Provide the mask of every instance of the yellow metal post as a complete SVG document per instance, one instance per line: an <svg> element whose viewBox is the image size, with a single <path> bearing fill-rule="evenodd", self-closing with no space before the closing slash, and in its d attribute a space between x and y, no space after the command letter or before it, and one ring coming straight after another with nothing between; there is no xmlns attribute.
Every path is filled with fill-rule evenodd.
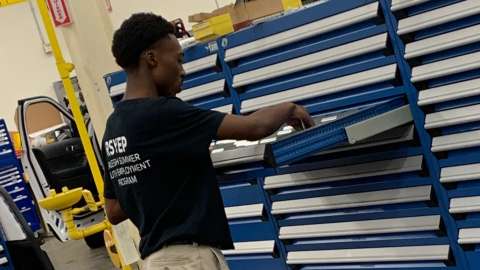
<svg viewBox="0 0 480 270"><path fill-rule="evenodd" d="M55 58L58 71L62 80L71 108L73 115L87 159L101 201L103 201L103 179L87 130L80 108L78 101L76 97L74 87L70 78L70 75L74 68L73 63L67 63L64 58L59 45L53 25L50 19L48 8L45 0L37 0L40 13L49 39L53 54Z"/></svg>
<svg viewBox="0 0 480 270"><path fill-rule="evenodd" d="M104 200L103 195L104 188L102 175L92 146L78 101L76 97L74 87L70 78L70 75L74 68L74 64L66 62L61 51L55 31L54 27L51 21L47 5L45 0L37 0L40 13L49 39L53 54L55 58L58 71L63 83L71 108L76 126L78 130L80 137L94 180L102 204ZM97 226L88 229L92 230L97 230L100 228L110 227L111 225L106 220ZM131 266L124 264L120 256L121 265L121 269L126 270L132 270Z"/></svg>

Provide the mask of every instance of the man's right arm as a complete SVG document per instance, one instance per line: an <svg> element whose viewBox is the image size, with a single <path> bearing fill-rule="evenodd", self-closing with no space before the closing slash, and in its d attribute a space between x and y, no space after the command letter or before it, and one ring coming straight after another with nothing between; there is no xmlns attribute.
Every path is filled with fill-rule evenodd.
<svg viewBox="0 0 480 270"><path fill-rule="evenodd" d="M116 225L128 219L128 217L121 208L119 203L117 199L111 199L105 198L105 208L107 216L108 219L111 224Z"/></svg>
<svg viewBox="0 0 480 270"><path fill-rule="evenodd" d="M301 129L303 125L307 128L314 126L314 121L306 110L301 106L291 103L283 103L281 104L261 109L247 116L231 115L225 116L217 132L217 139L225 139L248 140L254 141L268 136L272 134L284 124L286 123L293 126L297 129Z"/></svg>

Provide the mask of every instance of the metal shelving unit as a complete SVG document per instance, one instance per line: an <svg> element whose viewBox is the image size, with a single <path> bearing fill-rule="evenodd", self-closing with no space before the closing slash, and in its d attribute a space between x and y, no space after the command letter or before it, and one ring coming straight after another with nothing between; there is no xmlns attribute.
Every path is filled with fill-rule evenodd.
<svg viewBox="0 0 480 270"><path fill-rule="evenodd" d="M472 270L480 267L480 181L480 124L479 93L480 66L479 51L480 2L475 0L351 0L347 1L330 1L298 10L260 23L206 44L200 44L185 50L187 77L181 98L205 108L215 108L229 103L228 112L246 114L266 106L288 101L304 105L316 119L317 127L298 133L286 126L270 137L256 142L238 141L219 141L212 143L212 159L218 170L219 182L236 249L224 252L232 269L357 269Z"/></svg>
<svg viewBox="0 0 480 270"><path fill-rule="evenodd" d="M0 118L0 183L9 193L16 204L27 221L28 225L33 229L31 230L35 232L41 229L41 225L40 220L37 214L36 206L28 187L23 178L23 169L15 154L11 140L4 120Z"/></svg>

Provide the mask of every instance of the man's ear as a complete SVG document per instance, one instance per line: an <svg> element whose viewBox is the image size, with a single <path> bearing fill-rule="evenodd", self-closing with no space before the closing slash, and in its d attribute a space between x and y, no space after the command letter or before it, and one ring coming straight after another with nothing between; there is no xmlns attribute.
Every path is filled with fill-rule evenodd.
<svg viewBox="0 0 480 270"><path fill-rule="evenodd" d="M144 54L144 58L149 67L151 67L152 68L157 66L158 62L157 57L154 51L152 50L146 50Z"/></svg>

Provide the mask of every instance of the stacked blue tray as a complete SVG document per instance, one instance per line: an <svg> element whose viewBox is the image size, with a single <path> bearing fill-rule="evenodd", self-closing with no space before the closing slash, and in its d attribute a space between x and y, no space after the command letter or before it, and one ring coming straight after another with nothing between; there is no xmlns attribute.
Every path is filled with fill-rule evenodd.
<svg viewBox="0 0 480 270"><path fill-rule="evenodd" d="M410 81L419 93L417 102L425 114L424 126L431 138L431 149L439 168L439 180L447 192L449 212L453 215L458 233L458 240L473 270L480 265L480 181L480 95L480 1L414 1L404 6L393 7L397 26L396 30L400 38L400 48L406 60L407 70L411 72Z"/></svg>
<svg viewBox="0 0 480 270"><path fill-rule="evenodd" d="M41 227L40 220L37 213L36 206L29 189L23 178L23 169L18 159L17 158L4 120L0 118L0 183L7 191L9 193L21 212L24 216L27 222L34 232L38 231Z"/></svg>

